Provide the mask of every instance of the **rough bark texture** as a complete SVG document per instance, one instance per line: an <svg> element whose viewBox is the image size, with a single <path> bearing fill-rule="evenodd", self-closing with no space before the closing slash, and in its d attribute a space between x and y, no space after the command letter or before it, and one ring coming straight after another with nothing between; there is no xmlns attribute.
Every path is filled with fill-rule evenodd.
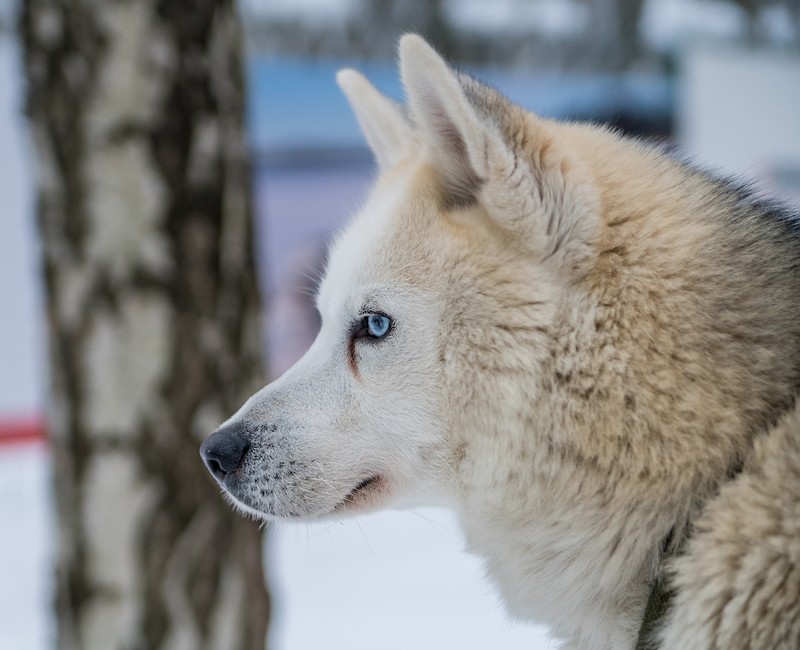
<svg viewBox="0 0 800 650"><path fill-rule="evenodd" d="M48 424L52 438L58 529L56 594L59 649L264 649L269 603L263 581L261 536L254 523L240 517L224 502L199 461L198 443L262 383L259 301L252 253L249 178L243 129L243 93L239 31L233 0L24 0L21 26L29 87L28 106L39 171L38 219L41 234L50 346L51 388Z"/></svg>

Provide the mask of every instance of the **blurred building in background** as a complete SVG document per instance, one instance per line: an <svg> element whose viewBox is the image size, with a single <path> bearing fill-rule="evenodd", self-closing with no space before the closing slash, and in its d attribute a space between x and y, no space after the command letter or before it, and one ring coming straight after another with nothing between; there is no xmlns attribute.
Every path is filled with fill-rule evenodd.
<svg viewBox="0 0 800 650"><path fill-rule="evenodd" d="M247 15L251 45L260 51L305 55L392 59L398 34L409 30L423 34L449 58L462 63L487 63L521 69L545 68L600 70L660 69L685 39L695 39L734 42L753 47L797 48L800 37L800 9L794 0L270 0L240 0Z"/></svg>

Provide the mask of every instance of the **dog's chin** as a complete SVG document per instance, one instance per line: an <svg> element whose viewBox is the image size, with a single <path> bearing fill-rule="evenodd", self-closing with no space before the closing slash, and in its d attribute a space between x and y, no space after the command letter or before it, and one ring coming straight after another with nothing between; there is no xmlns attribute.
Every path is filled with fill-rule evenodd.
<svg viewBox="0 0 800 650"><path fill-rule="evenodd" d="M385 504L388 496L388 481L380 475L373 475L357 483L348 494L338 502L332 505L306 503L301 506L286 506L268 510L238 494L232 486L221 485L226 500L242 514L264 521L305 522L328 519L335 519L373 511Z"/></svg>
<svg viewBox="0 0 800 650"><path fill-rule="evenodd" d="M233 495L228 489L223 486L222 494L226 501L237 511L241 514L252 519L262 521L268 521L274 519L274 517L260 510L249 505L239 498Z"/></svg>

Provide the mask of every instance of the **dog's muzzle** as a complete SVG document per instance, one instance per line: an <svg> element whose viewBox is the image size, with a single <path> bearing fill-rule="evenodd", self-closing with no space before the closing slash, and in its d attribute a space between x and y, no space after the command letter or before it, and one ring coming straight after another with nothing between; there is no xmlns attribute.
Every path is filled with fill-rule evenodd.
<svg viewBox="0 0 800 650"><path fill-rule="evenodd" d="M200 447L200 455L208 470L217 481L224 483L225 479L242 465L250 444L248 440L244 435L244 427L239 423L234 423L220 428L205 440Z"/></svg>

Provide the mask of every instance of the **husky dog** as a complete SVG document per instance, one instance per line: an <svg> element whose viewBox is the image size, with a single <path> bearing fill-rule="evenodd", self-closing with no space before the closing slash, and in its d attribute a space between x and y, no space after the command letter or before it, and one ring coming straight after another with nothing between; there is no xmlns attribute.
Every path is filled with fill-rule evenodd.
<svg viewBox="0 0 800 650"><path fill-rule="evenodd" d="M603 127L552 122L525 111L468 76L453 71L420 36L406 35L400 42L400 66L409 106L402 110L351 69L338 75L382 171L365 206L335 244L317 297L322 329L307 354L279 379L260 391L202 445L204 462L237 507L258 517L303 520L352 515L391 505L442 504L452 507L513 615L549 624L554 635L570 648L634 648L654 586L665 580L672 604L648 640L669 649L800 648L800 415L794 406L800 386L800 226L797 219L739 189Z"/></svg>

